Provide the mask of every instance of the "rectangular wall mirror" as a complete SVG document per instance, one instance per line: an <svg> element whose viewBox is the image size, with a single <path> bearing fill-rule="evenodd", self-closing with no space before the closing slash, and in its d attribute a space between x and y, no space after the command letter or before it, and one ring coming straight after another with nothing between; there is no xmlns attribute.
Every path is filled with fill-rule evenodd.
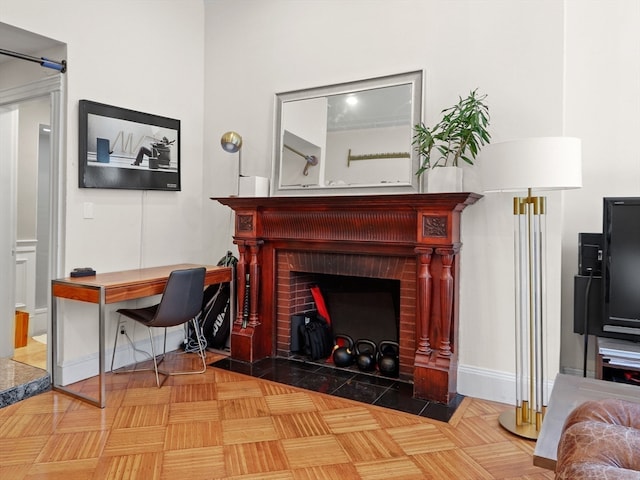
<svg viewBox="0 0 640 480"><path fill-rule="evenodd" d="M277 196L406 193L420 193L420 183L415 174L419 167L419 158L412 145L414 125L422 119L423 71L414 71L405 73L333 85L276 94L275 117L275 135L272 178L272 194Z"/></svg>

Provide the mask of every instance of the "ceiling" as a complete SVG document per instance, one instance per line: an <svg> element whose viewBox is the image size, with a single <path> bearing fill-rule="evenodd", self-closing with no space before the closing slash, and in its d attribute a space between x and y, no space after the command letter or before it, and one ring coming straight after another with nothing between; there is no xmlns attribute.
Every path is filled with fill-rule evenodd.
<svg viewBox="0 0 640 480"><path fill-rule="evenodd" d="M33 56L39 56L39 52L45 51L51 48L65 46L64 42L61 42L0 22L0 49L7 50ZM0 63L16 59L10 56L0 54Z"/></svg>
<svg viewBox="0 0 640 480"><path fill-rule="evenodd" d="M411 84L401 84L387 87L367 89L349 93L327 96L327 127L328 131L346 130L400 126L406 126L411 124L412 107L411 96Z"/></svg>

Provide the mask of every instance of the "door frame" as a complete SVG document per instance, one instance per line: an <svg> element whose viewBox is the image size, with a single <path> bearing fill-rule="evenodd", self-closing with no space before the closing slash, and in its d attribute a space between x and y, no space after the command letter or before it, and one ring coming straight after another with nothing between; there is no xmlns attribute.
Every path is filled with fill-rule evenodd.
<svg viewBox="0 0 640 480"><path fill-rule="evenodd" d="M64 158L66 129L65 124L65 77L62 73L51 76L0 91L0 109L10 109L17 104L40 97L48 96L50 101L50 124L51 130L50 139L51 145L50 200L49 257L48 281L61 275L61 269L64 264L64 241L65 223L64 200L66 192L65 169L62 160ZM14 322L1 321L0 326L0 337L9 338L13 348L14 330ZM12 292L15 281L15 247L11 254L14 261L14 268L9 270L8 275L0 281L8 284ZM49 293L47 309L47 335L51 339L51 297ZM11 357L15 351L10 347L6 353L7 345L0 346L0 357ZM14 236L11 240L15 246L16 238L15 225L9 229L1 228L4 234ZM8 218L16 219L15 184L13 190L14 199L11 205L12 210ZM51 348L47 347L47 371L52 372ZM10 168L14 177L17 170L16 158L12 158ZM4 311L8 306L1 306L0 311ZM10 302L15 302L13 294Z"/></svg>

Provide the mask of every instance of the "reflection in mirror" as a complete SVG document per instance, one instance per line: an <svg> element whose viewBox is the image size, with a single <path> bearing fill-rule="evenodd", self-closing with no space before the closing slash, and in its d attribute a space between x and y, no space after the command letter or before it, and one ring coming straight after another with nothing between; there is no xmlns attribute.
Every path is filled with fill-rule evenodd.
<svg viewBox="0 0 640 480"><path fill-rule="evenodd" d="M279 94L276 95L276 136L272 183L273 195L345 194L352 193L416 193L420 191L418 180L415 175L419 160L412 146L413 126L421 121L422 93L422 71Z"/></svg>
<svg viewBox="0 0 640 480"><path fill-rule="evenodd" d="M319 184L319 169L311 169L310 167L318 164L319 160L322 156L322 150L319 146L315 145L296 135L284 129L283 142L283 153L282 151L283 164L288 166L282 170L281 184L285 186L300 186L304 184Z"/></svg>

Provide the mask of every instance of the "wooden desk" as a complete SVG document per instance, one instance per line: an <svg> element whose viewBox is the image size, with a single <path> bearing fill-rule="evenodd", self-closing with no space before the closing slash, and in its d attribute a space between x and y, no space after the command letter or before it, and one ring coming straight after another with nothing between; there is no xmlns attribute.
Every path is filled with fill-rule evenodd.
<svg viewBox="0 0 640 480"><path fill-rule="evenodd" d="M547 410L535 448L533 458L533 465L555 471L557 459L557 449L564 423L569 413L579 405L589 400L599 400L609 398L617 398L628 401L640 403L640 387L626 384L610 382L591 378L562 374L558 374L555 380Z"/></svg>
<svg viewBox="0 0 640 480"><path fill-rule="evenodd" d="M52 354L52 387L89 402L101 408L105 407L105 306L109 304L161 294L162 294L170 273L175 270L201 266L194 264L177 264L165 266L106 273L100 273L94 276L80 277L70 277L52 280L52 340L51 344ZM56 373L58 362L58 333L57 300L61 298L91 303L98 305L99 357L99 395L97 399L72 390L59 384ZM234 276L232 267L205 266L207 269L205 277L205 285L230 282L232 290L232 298L234 298ZM235 306L232 300L232 318Z"/></svg>

